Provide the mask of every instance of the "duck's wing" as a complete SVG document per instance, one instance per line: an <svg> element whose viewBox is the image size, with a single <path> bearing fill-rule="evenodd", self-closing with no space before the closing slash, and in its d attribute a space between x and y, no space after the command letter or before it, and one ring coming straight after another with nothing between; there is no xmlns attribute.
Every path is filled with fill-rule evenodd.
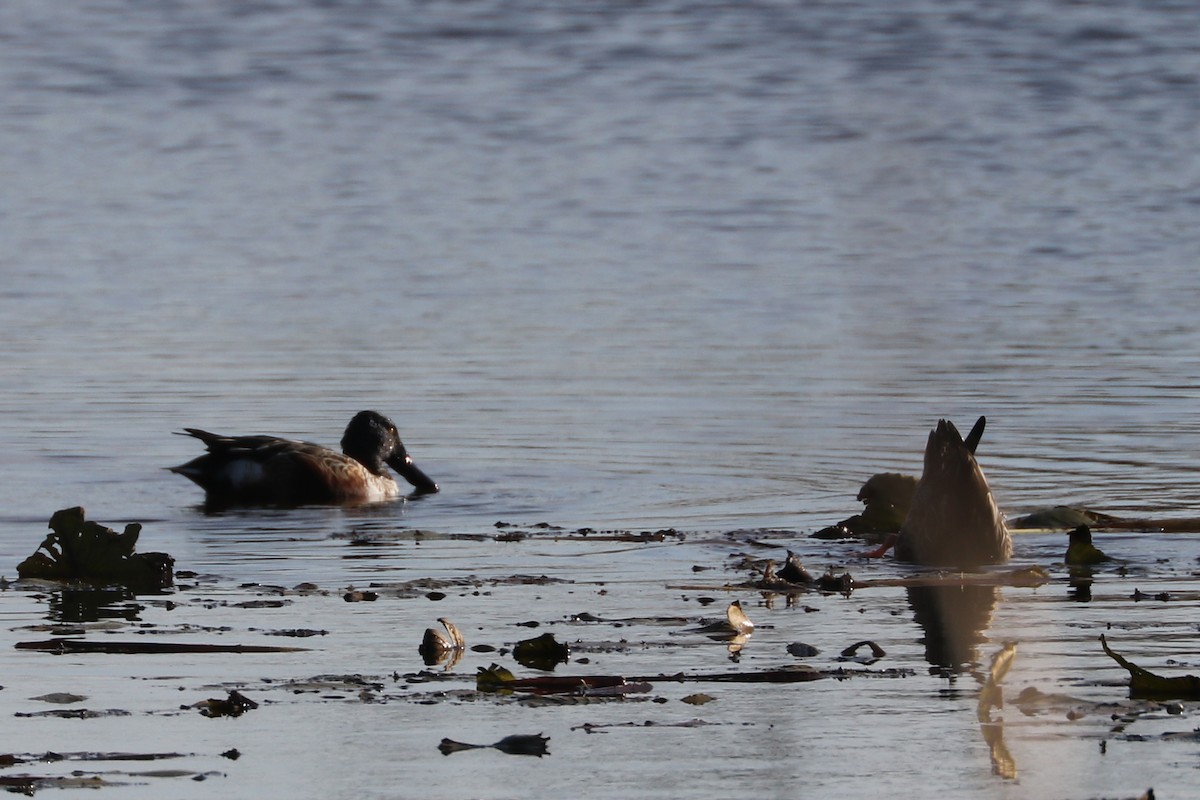
<svg viewBox="0 0 1200 800"><path fill-rule="evenodd" d="M181 435L190 435L204 443L207 452L184 464L167 469L190 479L211 494L239 500L269 499L273 488L282 484L268 480L268 473L274 471L298 454L323 449L314 444L265 435L239 436L226 436L195 428L186 428ZM267 465L276 465L270 470Z"/></svg>
<svg viewBox="0 0 1200 800"><path fill-rule="evenodd" d="M195 428L185 428L183 432L175 432L179 435L189 435L203 442L208 452L216 456L226 457L247 458L263 461L286 452L310 449L326 449L316 444L267 435L253 435L231 436L217 434Z"/></svg>

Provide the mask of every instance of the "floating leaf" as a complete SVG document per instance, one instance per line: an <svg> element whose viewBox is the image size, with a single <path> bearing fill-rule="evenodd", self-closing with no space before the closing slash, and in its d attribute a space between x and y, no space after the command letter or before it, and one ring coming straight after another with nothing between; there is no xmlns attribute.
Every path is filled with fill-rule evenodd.
<svg viewBox="0 0 1200 800"><path fill-rule="evenodd" d="M732 601L726 609L726 618L721 621L715 622L702 626L699 630L715 640L728 640L740 637L747 637L753 633L754 625L742 609L740 601Z"/></svg>
<svg viewBox="0 0 1200 800"><path fill-rule="evenodd" d="M437 619L446 630L446 635L432 628L426 629L422 643L418 649L426 665L433 666L449 659L446 665L447 670L453 668L461 659L465 650L465 639L455 625L446 618Z"/></svg>

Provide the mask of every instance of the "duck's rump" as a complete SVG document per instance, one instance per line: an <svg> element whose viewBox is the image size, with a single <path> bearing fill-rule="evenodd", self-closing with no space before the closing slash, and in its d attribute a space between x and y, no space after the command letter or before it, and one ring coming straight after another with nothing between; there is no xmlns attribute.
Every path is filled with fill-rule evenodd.
<svg viewBox="0 0 1200 800"><path fill-rule="evenodd" d="M925 454L924 472L914 494L909 513L902 527L896 550L898 558L927 565L968 567L1005 562L1011 556L1011 540L1003 517L997 507L985 477L969 447L952 423L942 420L930 434Z"/></svg>

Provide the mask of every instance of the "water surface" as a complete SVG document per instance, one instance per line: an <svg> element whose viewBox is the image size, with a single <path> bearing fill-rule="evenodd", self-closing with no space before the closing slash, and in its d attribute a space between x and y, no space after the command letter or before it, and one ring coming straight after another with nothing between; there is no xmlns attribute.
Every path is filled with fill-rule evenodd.
<svg viewBox="0 0 1200 800"><path fill-rule="evenodd" d="M925 436L938 418L990 420L980 455L1001 506L1012 515L1062 501L1128 516L1196 516L1197 351L1198 50L1187 4L912 2L574 4L387 2L9 5L0 11L0 375L0 571L11 577L55 509L81 504L103 523L144 522L143 544L210 578L171 611L151 603L140 616L153 625L329 628L304 661L165 662L5 652L3 714L31 710L27 697L89 685L93 704L130 708L128 676L148 678L137 710L161 711L200 697L204 685L326 670L381 675L414 670L421 631L443 613L500 644L523 637L515 622L587 611L606 617L705 613L684 589L694 564L723 565L740 543L705 544L707 533L764 527L796 533L764 537L824 566L892 573L804 535L855 511L858 485L877 470L918 472ZM1114 743L1100 756L1101 729L1005 713L1007 743L1022 771L1016 781L993 775L967 683L927 675L920 633L901 589L823 600L820 613L765 608L744 666L786 663L785 643L822 637L823 660L856 638L876 638L917 679L738 690L702 710L668 700L662 718L700 715L730 724L655 736L571 731L595 710L525 716L502 704L275 704L233 722L181 716L21 722L6 751L106 749L109 737L213 755L233 730L249 755L191 792L260 796L267 784L305 797L343 794L323 779L366 796L416 796L607 795L793 794L797 784L845 797L880 785L936 787L957 795L1094 797L1191 786L1191 744ZM1130 628L1122 652L1149 667L1197 671L1193 599L1165 605L1129 602L1134 589L1194 593L1195 545L1188 536L1129 535L1103 545L1129 562L1130 574L1104 573L1089 604L1070 601L1066 584L1001 592L981 655L1011 638L1021 643L1012 682L1117 701L1124 674L1098 652L1095 637L1111 623ZM196 455L183 425L336 442L348 418L364 407L393 415L418 463L444 487L440 495L380 507L203 515L197 488L161 469ZM425 577L520 573L584 580L539 591L498 588L488 604L468 592L444 607L384 596L377 604L343 605L344 587ZM404 538L362 556L353 534L494 534L494 523L688 532L682 544L612 546ZM433 751L441 735L486 742L523 725L552 735L552 757L535 762L547 784L525 786L532 761L483 752L444 758ZM306 580L331 593L277 610L187 611L208 592L242 600L241 583L293 586ZM689 647L577 667L646 671L722 667L721 649ZM4 591L5 642L21 641L49 611L45 598ZM1019 537L1016 560L1052 566L1061 560L1061 536ZM604 720L655 718L653 711L604 706ZM331 751L345 770L305 769ZM632 638L678 639L653 628Z"/></svg>

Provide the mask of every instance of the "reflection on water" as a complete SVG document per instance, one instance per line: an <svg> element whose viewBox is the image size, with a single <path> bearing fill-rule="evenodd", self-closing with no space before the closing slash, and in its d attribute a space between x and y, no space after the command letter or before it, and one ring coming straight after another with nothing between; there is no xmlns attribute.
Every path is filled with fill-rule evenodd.
<svg viewBox="0 0 1200 800"><path fill-rule="evenodd" d="M133 622L138 620L143 607L134 601L134 594L126 589L87 589L63 589L49 592L47 619L56 622L96 622L102 620L123 620Z"/></svg>
<svg viewBox="0 0 1200 800"><path fill-rule="evenodd" d="M984 632L989 628L998 593L997 587L961 584L946 586L913 586L906 589L908 601L913 610L913 617L924 633L925 658L935 671L949 675L973 668L979 660L977 649L981 642L985 641Z"/></svg>
<svg viewBox="0 0 1200 800"><path fill-rule="evenodd" d="M1084 566L1071 566L1070 571L1068 597L1074 601L1082 603L1091 602L1092 598L1093 572L1091 568Z"/></svg>

